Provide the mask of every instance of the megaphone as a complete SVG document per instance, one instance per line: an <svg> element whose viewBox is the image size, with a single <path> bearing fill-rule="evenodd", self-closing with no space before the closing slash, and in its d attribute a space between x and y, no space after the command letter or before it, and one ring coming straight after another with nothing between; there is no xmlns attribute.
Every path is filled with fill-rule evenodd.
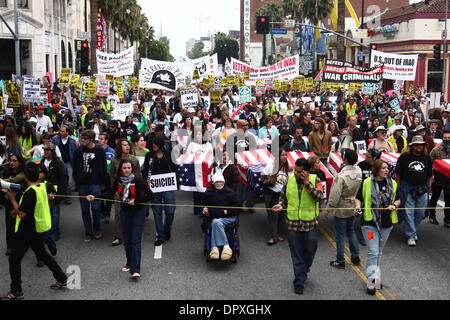
<svg viewBox="0 0 450 320"><path fill-rule="evenodd" d="M0 179L0 189L6 189L13 192L19 192L21 189L21 185L19 184L11 183L6 181L2 179Z"/></svg>

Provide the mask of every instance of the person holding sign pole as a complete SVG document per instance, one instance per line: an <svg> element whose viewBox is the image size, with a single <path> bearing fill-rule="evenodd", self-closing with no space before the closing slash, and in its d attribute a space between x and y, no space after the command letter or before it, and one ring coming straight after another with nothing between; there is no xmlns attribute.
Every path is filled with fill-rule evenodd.
<svg viewBox="0 0 450 320"><path fill-rule="evenodd" d="M127 261L122 271L131 273L134 280L140 279L141 253L141 243L145 220L145 206L142 204L152 199L152 193L145 182L140 175L138 169L130 159L123 159L120 163L115 180L110 190L99 197L102 198L112 198L116 193L122 202L120 205L120 219L122 226L123 239ZM89 195L85 198L91 202L95 200L94 195Z"/></svg>
<svg viewBox="0 0 450 320"><path fill-rule="evenodd" d="M152 206L155 220L157 235L155 246L159 246L170 239L171 235L171 230L174 218L175 210L175 197L174 190L178 189L176 184L168 191L156 191L152 189L154 196L153 204L156 204ZM149 184L155 176L169 174L176 177L174 177L175 182L178 181L178 166L172 161L171 154L164 148L165 141L163 137L155 136L152 142L152 146L153 152L148 152L144 160L143 175ZM165 219L163 223L163 209L165 213ZM163 204L164 206L158 205Z"/></svg>

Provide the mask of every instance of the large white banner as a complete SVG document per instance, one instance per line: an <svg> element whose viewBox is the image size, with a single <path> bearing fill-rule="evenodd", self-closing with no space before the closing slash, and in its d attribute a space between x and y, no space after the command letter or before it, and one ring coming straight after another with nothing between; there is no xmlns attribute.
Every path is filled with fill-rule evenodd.
<svg viewBox="0 0 450 320"><path fill-rule="evenodd" d="M99 74L109 74L115 77L120 77L130 75L134 73L134 47L130 47L130 48L118 54L111 54L102 52L97 49L97 68Z"/></svg>
<svg viewBox="0 0 450 320"><path fill-rule="evenodd" d="M414 81L415 79L418 59L418 55L402 55L383 52L375 50L372 50L371 56L370 67L372 68L381 64L384 64L384 68L383 79L400 80Z"/></svg>
<svg viewBox="0 0 450 320"><path fill-rule="evenodd" d="M191 77L192 77L194 70L197 69L199 73L200 80L204 78L208 77L208 75L212 75L217 74L218 66L218 59L217 52L215 55L209 56L200 57L200 58L192 60L187 60L185 63L191 66L188 67L183 69L186 70L187 68L192 69L192 72L190 72Z"/></svg>
<svg viewBox="0 0 450 320"><path fill-rule="evenodd" d="M147 59L143 58L141 65L141 73L139 79L139 86L142 88L160 89L162 90L175 91L180 85L184 84L185 80L185 74L184 67L181 63L173 62L169 62ZM190 76L192 77L192 73Z"/></svg>
<svg viewBox="0 0 450 320"><path fill-rule="evenodd" d="M253 67L238 60L231 57L231 68L232 74L237 74L244 75L244 71L250 71L250 81L260 80L267 79L286 79L290 80L299 76L299 55L296 55L285 59L273 65L265 67Z"/></svg>

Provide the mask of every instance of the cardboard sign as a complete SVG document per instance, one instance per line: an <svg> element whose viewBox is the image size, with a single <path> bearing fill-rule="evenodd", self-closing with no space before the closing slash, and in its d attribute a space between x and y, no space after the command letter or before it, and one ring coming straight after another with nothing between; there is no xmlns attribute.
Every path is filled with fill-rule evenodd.
<svg viewBox="0 0 450 320"><path fill-rule="evenodd" d="M122 77L118 77L116 78L115 79L115 83L117 87L123 87L123 79ZM112 83L111 81L110 83Z"/></svg>
<svg viewBox="0 0 450 320"><path fill-rule="evenodd" d="M222 78L220 77L215 77L214 80L214 90L219 90L219 92L222 88Z"/></svg>
<svg viewBox="0 0 450 320"><path fill-rule="evenodd" d="M153 193L157 193L171 191L175 191L178 189L176 175L175 173L167 173L169 174L151 175L149 183L149 187Z"/></svg>
<svg viewBox="0 0 450 320"><path fill-rule="evenodd" d="M73 85L77 85L79 78L80 80L80 75L78 74L73 74L71 78L70 83L71 87Z"/></svg>
<svg viewBox="0 0 450 320"><path fill-rule="evenodd" d="M198 69L194 69L193 76L193 80L198 80L200 78Z"/></svg>
<svg viewBox="0 0 450 320"><path fill-rule="evenodd" d="M7 106L10 108L20 108L21 106L20 92L19 89L17 85L12 83L10 80L5 83L5 89L7 96L8 94L8 99Z"/></svg>
<svg viewBox="0 0 450 320"><path fill-rule="evenodd" d="M367 151L366 142L363 140L359 141L355 141L355 143L357 146L361 154L362 153L366 153Z"/></svg>
<svg viewBox="0 0 450 320"><path fill-rule="evenodd" d="M124 99L124 90L121 86L120 88L117 88L117 94L119 98L120 99Z"/></svg>
<svg viewBox="0 0 450 320"><path fill-rule="evenodd" d="M111 113L111 119L116 120L125 121L126 116L130 115L133 111L134 108L132 104L117 104L114 108Z"/></svg>
<svg viewBox="0 0 450 320"><path fill-rule="evenodd" d="M114 76L111 74L106 74L105 77L106 80L110 81L110 83L114 83Z"/></svg>
<svg viewBox="0 0 450 320"><path fill-rule="evenodd" d="M197 89L193 89L189 90L184 90L180 91L181 97L182 106L183 108L187 108L194 107L194 108L198 106L198 94Z"/></svg>
<svg viewBox="0 0 450 320"><path fill-rule="evenodd" d="M23 86L23 102L26 103L30 103L28 102L35 103L39 103L40 101L40 82L38 81L24 81Z"/></svg>

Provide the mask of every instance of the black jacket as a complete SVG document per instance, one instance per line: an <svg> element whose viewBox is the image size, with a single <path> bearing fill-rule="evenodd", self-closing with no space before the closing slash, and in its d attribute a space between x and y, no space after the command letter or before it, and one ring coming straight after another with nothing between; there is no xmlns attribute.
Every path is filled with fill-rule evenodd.
<svg viewBox="0 0 450 320"><path fill-rule="evenodd" d="M208 213L211 218L227 218L237 216L241 209L226 209L228 212L226 216L224 212L225 208L212 208L207 206L220 206L228 208L231 207L240 207L241 205L238 199L238 195L232 190L225 186L220 190L215 189L214 187L208 188L204 195L204 201L205 207L208 207Z"/></svg>
<svg viewBox="0 0 450 320"><path fill-rule="evenodd" d="M66 195L68 180L67 171L63 161L55 157L50 163L48 170L48 181L52 183L53 186L57 185L57 190L56 195ZM41 159L41 166L45 166L45 159ZM60 198L56 198L56 201L62 200Z"/></svg>
<svg viewBox="0 0 450 320"><path fill-rule="evenodd" d="M131 184L129 193L127 199L128 200L134 199L136 205L129 205L125 203L120 204L121 208L127 211L136 211L142 208L144 205L139 204L145 203L152 199L153 199L153 195L146 182L141 178L135 178ZM100 198L111 198L117 193L121 201L124 191L124 184L120 182L120 180L116 179L113 184L111 188L106 192L101 195Z"/></svg>

